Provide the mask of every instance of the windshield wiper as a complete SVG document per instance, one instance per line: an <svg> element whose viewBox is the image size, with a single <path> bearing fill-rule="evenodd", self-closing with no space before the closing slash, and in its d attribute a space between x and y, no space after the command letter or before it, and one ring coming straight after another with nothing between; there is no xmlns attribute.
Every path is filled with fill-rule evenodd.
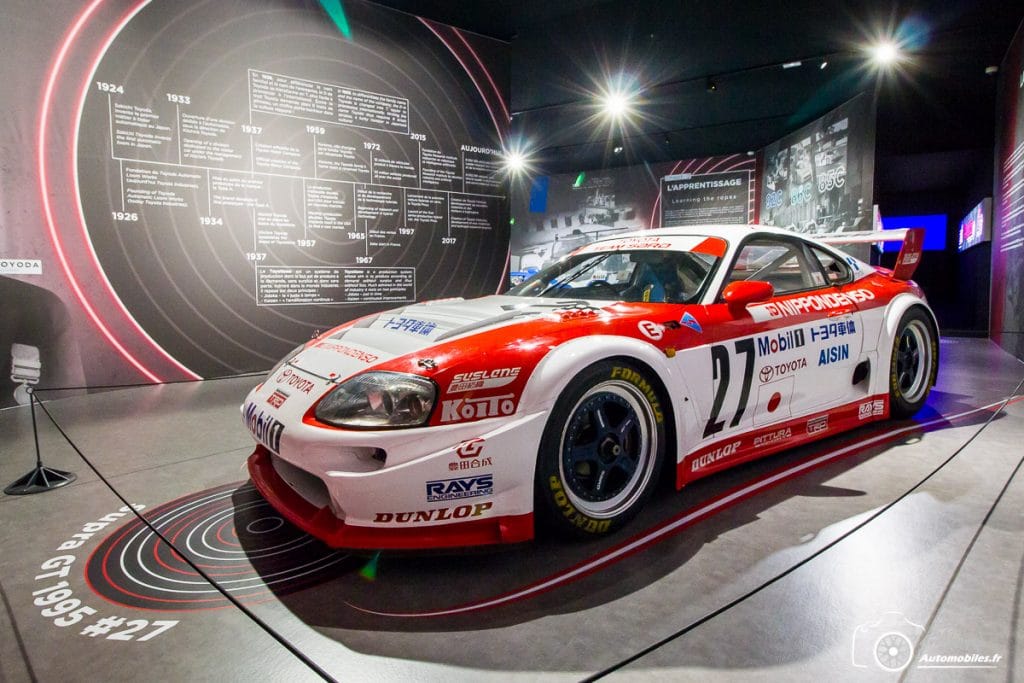
<svg viewBox="0 0 1024 683"><path fill-rule="evenodd" d="M579 270L571 276L561 280L555 280L535 296L542 297L550 291L556 288L561 288L575 280L580 278L586 272L591 271L597 266L607 260L610 254L605 254L598 260L585 264L580 264Z"/></svg>

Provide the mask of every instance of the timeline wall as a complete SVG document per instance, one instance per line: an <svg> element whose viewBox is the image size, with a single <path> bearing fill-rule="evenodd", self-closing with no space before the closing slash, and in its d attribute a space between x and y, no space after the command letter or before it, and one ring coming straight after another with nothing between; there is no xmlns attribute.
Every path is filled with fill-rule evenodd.
<svg viewBox="0 0 1024 683"><path fill-rule="evenodd" d="M118 0L20 2L9 8L0 36L14 60L4 60L4 124L0 131L7 166L0 194L3 210L0 274L5 306L45 299L45 315L4 315L0 330L0 377L8 378L11 351L39 350L43 386L188 379L265 369L301 340L351 318L416 300L492 293L503 283L508 255L508 213L500 150L509 125L506 45L362 1L323 3L294 1ZM0 386L0 406L9 403L9 391Z"/></svg>
<svg viewBox="0 0 1024 683"><path fill-rule="evenodd" d="M990 334L994 341L1019 358L1024 359L1024 24L1018 30L1000 70L994 184L994 205Z"/></svg>

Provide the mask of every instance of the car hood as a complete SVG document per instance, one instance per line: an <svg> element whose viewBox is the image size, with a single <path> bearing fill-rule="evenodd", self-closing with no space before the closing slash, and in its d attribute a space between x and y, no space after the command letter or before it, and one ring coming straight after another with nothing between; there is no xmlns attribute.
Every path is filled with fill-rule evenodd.
<svg viewBox="0 0 1024 683"><path fill-rule="evenodd" d="M316 339L291 361L292 366L325 379L340 379L397 357L415 353L440 344L490 330L555 315L561 319L567 316L593 314L615 303L607 301L589 301L574 299L530 298L495 295L471 300L455 299L422 303L394 309L362 318Z"/></svg>

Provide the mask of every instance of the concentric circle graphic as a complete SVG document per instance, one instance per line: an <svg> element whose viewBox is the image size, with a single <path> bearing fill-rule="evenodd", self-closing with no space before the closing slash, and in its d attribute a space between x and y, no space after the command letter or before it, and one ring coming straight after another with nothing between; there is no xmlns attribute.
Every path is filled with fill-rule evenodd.
<svg viewBox="0 0 1024 683"><path fill-rule="evenodd" d="M259 602L271 593L282 594L319 584L337 575L338 566L348 555L330 549L282 519L248 482L223 486L172 501L145 513L147 519L175 546L170 548L137 518L113 532L98 547L87 562L86 577L93 591L111 602L136 608L169 611L208 609L228 606L230 601L185 562L184 555L228 592L244 602Z"/></svg>
<svg viewBox="0 0 1024 683"><path fill-rule="evenodd" d="M351 319L418 300L490 294L503 279L508 237L506 186L497 168L508 119L503 72L508 58L502 45L368 3L345 3L352 35L345 37L317 3L276 2L241 5L201 0L159 3L140 0L98 53L81 91L72 168L82 232L74 246L93 257L95 273L151 345L195 378L268 368L299 341Z"/></svg>

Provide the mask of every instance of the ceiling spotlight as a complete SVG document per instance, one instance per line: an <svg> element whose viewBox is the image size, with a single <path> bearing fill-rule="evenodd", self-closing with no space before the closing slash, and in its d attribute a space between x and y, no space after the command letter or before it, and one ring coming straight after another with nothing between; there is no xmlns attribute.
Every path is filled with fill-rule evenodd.
<svg viewBox="0 0 1024 683"><path fill-rule="evenodd" d="M503 152L503 158L502 169L507 176L519 176L533 172L532 164L533 160L529 156L527 149L521 141L512 144L511 146L505 148Z"/></svg>
<svg viewBox="0 0 1024 683"><path fill-rule="evenodd" d="M505 170L510 173L518 173L523 171L526 164L525 159L521 153L517 151L511 151L505 155L504 164Z"/></svg>
<svg viewBox="0 0 1024 683"><path fill-rule="evenodd" d="M987 75L995 75L999 70L999 66L990 65L985 68L984 73Z"/></svg>
<svg viewBox="0 0 1024 683"><path fill-rule="evenodd" d="M827 60L823 60L820 65L818 69L824 70L828 65L829 64Z"/></svg>
<svg viewBox="0 0 1024 683"><path fill-rule="evenodd" d="M711 78L708 78L706 84L706 90L709 92L714 92L718 90L717 82Z"/></svg>
<svg viewBox="0 0 1024 683"><path fill-rule="evenodd" d="M605 115L611 120L616 121L624 118L632 114L633 94L614 88L610 88L599 97L599 102Z"/></svg>
<svg viewBox="0 0 1024 683"><path fill-rule="evenodd" d="M901 56L900 50L894 42L887 40L883 40L869 48L869 53L875 63L881 66L887 66L891 65L898 60Z"/></svg>
<svg viewBox="0 0 1024 683"><path fill-rule="evenodd" d="M613 153L616 154L620 154L622 153L624 148L620 145L616 145L613 149Z"/></svg>
<svg viewBox="0 0 1024 683"><path fill-rule="evenodd" d="M782 63L783 70L795 68L802 66L802 61L798 60Z"/></svg>

